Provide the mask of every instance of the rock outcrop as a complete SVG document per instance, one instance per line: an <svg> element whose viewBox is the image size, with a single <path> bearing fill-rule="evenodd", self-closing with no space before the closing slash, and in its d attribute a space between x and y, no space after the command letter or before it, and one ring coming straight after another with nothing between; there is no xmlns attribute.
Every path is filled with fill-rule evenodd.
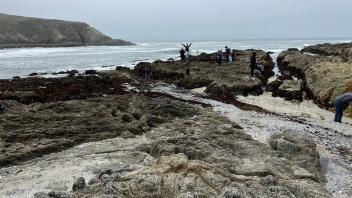
<svg viewBox="0 0 352 198"><path fill-rule="evenodd" d="M337 56L341 57L344 61L348 62L352 62L352 43L346 43L332 44L326 43L324 44L315 45L311 46L308 46L303 49L302 48L302 52L306 52L314 54L317 54L325 56Z"/></svg>
<svg viewBox="0 0 352 198"><path fill-rule="evenodd" d="M326 108L331 107L336 96L346 92L352 92L352 63L347 62L339 56L327 56L307 54L296 51L284 51L279 56L277 61L280 69L283 73L288 73L303 80L303 90L307 92L307 97L312 99L322 107Z"/></svg>
<svg viewBox="0 0 352 198"><path fill-rule="evenodd" d="M25 104L29 104L37 102L52 102L79 99L84 99L106 95L121 94L125 92L124 88L121 84L129 81L127 78L117 74L112 73L108 74L79 76L60 78L28 78L8 80L0 80L0 100L13 100Z"/></svg>
<svg viewBox="0 0 352 198"><path fill-rule="evenodd" d="M235 95L246 95L250 94L255 95L259 95L263 93L262 86L266 84L267 80L273 74L272 69L274 68L274 64L269 54L263 51L253 50L247 50L243 51L236 51L236 61L233 63L224 63L219 67L215 62L215 54L202 54L191 58L191 75L185 76L184 62L176 61L156 61L152 63L140 63L134 68L134 73L142 78L144 74L144 68L147 66L151 66L154 80L162 80L170 83L174 83L181 87L189 89L204 87L206 87L206 94L218 96L223 95L231 97ZM262 72L256 71L257 80L250 80L250 74L249 59L253 51L256 51L258 55L258 59L262 64Z"/></svg>
<svg viewBox="0 0 352 198"><path fill-rule="evenodd" d="M113 39L107 36L85 23L79 22L74 22L58 20L54 20L35 18L10 15L0 13L0 48L25 47L62 47L95 45L111 45L115 46L126 45L133 45L133 43L117 39Z"/></svg>
<svg viewBox="0 0 352 198"><path fill-rule="evenodd" d="M276 97L278 96L286 99L287 100L294 100L301 101L303 100L302 91L302 80L285 80L275 89L274 87L273 89L273 96ZM278 83L278 81L273 81L277 83L271 84L275 86L281 83Z"/></svg>

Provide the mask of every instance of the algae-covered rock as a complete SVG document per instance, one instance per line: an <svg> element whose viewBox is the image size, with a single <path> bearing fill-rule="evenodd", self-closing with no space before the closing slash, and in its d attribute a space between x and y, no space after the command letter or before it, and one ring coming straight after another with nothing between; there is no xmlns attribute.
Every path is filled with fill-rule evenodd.
<svg viewBox="0 0 352 198"><path fill-rule="evenodd" d="M286 71L295 76L303 80L303 90L307 92L307 97L312 99L321 106L327 108L333 106L332 104L335 98L340 95L347 92L352 92L352 63L344 61L340 56L327 56L307 54L299 52L285 51L280 54L278 58L278 64L282 71ZM338 48L339 44L333 47Z"/></svg>
<svg viewBox="0 0 352 198"><path fill-rule="evenodd" d="M302 81L300 80L285 80L287 81L283 81L281 85L276 89L273 92L273 96L275 97L277 96L285 98L287 100L296 100L301 101L303 100L302 91Z"/></svg>

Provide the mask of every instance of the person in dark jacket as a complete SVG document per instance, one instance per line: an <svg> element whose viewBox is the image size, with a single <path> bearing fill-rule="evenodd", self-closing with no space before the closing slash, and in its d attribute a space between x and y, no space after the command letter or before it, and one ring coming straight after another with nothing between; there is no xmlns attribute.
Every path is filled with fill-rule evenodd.
<svg viewBox="0 0 352 198"><path fill-rule="evenodd" d="M145 81L150 81L152 76L152 70L151 65L147 65L146 67L145 65L144 72Z"/></svg>
<svg viewBox="0 0 352 198"><path fill-rule="evenodd" d="M222 60L222 50L219 50L216 54L216 63L220 66L221 66Z"/></svg>
<svg viewBox="0 0 352 198"><path fill-rule="evenodd" d="M232 62L235 62L235 50L232 50L231 54L232 60Z"/></svg>
<svg viewBox="0 0 352 198"><path fill-rule="evenodd" d="M336 112L335 115L335 122L337 122L341 123L343 115L343 111L352 103L352 93L346 93L336 97L336 98L334 102Z"/></svg>
<svg viewBox="0 0 352 198"><path fill-rule="evenodd" d="M254 80L255 80L254 75L254 71L257 67L257 65L256 52L253 52L251 58L250 64L251 72L251 79Z"/></svg>
<svg viewBox="0 0 352 198"><path fill-rule="evenodd" d="M185 61L186 58L185 55L186 52L183 47L180 51L180 55L182 63L184 61Z"/></svg>

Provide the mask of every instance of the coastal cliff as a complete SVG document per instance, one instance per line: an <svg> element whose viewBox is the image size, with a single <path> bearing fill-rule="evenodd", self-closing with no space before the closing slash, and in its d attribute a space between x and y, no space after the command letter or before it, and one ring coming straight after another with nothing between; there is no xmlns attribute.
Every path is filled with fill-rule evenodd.
<svg viewBox="0 0 352 198"><path fill-rule="evenodd" d="M3 14L0 13L0 48L30 47L61 47L82 46L91 45L95 46L104 45L116 46L133 45L133 43L118 39L113 39L105 35L99 31L85 23L81 22L75 22L59 20L45 19L26 17Z"/></svg>

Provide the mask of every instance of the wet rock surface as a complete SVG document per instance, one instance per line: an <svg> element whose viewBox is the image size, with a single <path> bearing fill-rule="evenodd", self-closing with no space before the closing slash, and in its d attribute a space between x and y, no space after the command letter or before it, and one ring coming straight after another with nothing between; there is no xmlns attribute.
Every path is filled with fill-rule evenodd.
<svg viewBox="0 0 352 198"><path fill-rule="evenodd" d="M65 102L47 103L42 104L36 103L30 105L26 105L13 101L7 101L3 103L8 107L6 114L1 114L0 145L2 155L0 157L0 166L5 166L14 164L46 154L60 151L81 143L100 140L117 137L123 134L131 134L130 136L138 135L143 133L151 127L155 127L176 117L185 117L193 116L196 112L191 108L187 108L180 102L175 101L169 98L158 95L152 96L146 96L142 94L125 94L125 95L95 98L84 100L73 100Z"/></svg>
<svg viewBox="0 0 352 198"><path fill-rule="evenodd" d="M294 148L302 148L302 150L289 150L294 157L288 156L280 157L280 153L285 151L276 146L275 149L254 140L241 129L234 127L233 123L226 118L208 111L201 110L198 115L187 119L177 119L171 123L165 123L146 133L147 143L136 145L134 152L144 154L145 158L137 165L129 164L127 167L100 173L91 181L86 190L75 194L78 197L114 196L119 197L208 197L264 197L281 196L293 197L297 196L310 197L330 197L329 193L322 187L319 179L323 180L324 177L320 171L314 143L296 136L289 136Z"/></svg>
<svg viewBox="0 0 352 198"><path fill-rule="evenodd" d="M126 93L122 84L129 81L127 78L113 73L109 74L103 74L99 76L83 76L59 78L27 78L11 80L0 80L0 100L13 100L25 104L29 104L37 102L50 102L80 99L84 99L106 95L113 95Z"/></svg>

